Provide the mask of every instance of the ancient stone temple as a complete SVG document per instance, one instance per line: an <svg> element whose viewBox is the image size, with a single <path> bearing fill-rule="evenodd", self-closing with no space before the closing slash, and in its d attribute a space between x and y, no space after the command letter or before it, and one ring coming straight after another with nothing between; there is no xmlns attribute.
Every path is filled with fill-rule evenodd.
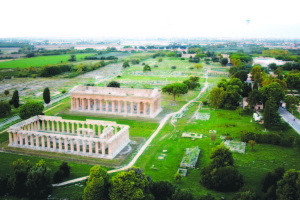
<svg viewBox="0 0 300 200"><path fill-rule="evenodd" d="M105 87L83 86L77 86L70 91L71 97L71 111L111 114L130 116L148 117L152 118L158 115L161 111L161 92L157 89L141 89L121 88Z"/></svg>
<svg viewBox="0 0 300 200"><path fill-rule="evenodd" d="M9 146L54 152L71 154L101 158L112 159L129 144L129 126L117 124L115 122L96 120L77 121L75 120L65 120L60 117L39 115L11 126L8 131L9 135Z"/></svg>

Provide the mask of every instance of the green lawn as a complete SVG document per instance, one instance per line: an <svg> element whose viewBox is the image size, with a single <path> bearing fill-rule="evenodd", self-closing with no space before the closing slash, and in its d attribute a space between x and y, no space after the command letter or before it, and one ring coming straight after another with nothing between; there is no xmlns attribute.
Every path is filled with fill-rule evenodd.
<svg viewBox="0 0 300 200"><path fill-rule="evenodd" d="M64 54L66 55L47 56L42 56L30 58L23 58L21 59L4 62L0 62L0 68L17 68L17 67L21 68L25 68L30 66L34 67L38 67L49 64L57 64L63 62L68 62L69 57L70 59L70 54ZM76 58L78 61L83 59L86 56L91 56L95 54L76 54Z"/></svg>
<svg viewBox="0 0 300 200"><path fill-rule="evenodd" d="M200 178L200 170L210 162L209 156L215 146L221 143L219 136L229 133L235 140L240 140L241 131L251 131L257 133L263 131L263 126L253 122L250 122L251 116L240 116L236 111L220 110L205 110L201 112L212 114L209 121L189 121L196 109L197 104L194 104L181 120L180 118L176 124L176 128L179 132L174 131L174 127L169 124L165 126L138 160L135 166L145 169L145 173L153 178L154 181L169 180L183 189L188 189L196 196L200 196L207 193L212 193L217 199L223 196L230 199L234 193L224 193L208 190L199 184ZM300 156L298 152L292 148L288 148L272 145L262 144L258 144L254 147L254 151L251 151L251 147L246 147L246 154L233 153L235 164L240 172L244 177L246 185L251 185L260 195L261 181L268 171L275 169L276 167L283 166L287 169L294 168L299 169L300 163ZM178 169L181 161L185 153L185 148L193 147L198 146L201 150L196 169L188 169L187 177L183 177L182 182L178 184L174 180L174 176ZM205 138L193 140L188 138L181 138L181 132L193 132L203 134ZM213 145L210 139L209 129L216 130L218 138ZM290 127L285 133L291 135L296 134ZM159 160L158 155L166 154L165 160ZM167 150L164 154L163 150Z"/></svg>

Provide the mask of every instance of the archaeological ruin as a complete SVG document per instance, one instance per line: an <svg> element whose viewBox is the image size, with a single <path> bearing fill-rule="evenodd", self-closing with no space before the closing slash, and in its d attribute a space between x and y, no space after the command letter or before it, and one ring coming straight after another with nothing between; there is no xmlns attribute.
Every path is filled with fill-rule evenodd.
<svg viewBox="0 0 300 200"><path fill-rule="evenodd" d="M9 135L9 146L22 148L26 148L34 150L39 150L62 153L101 158L112 159L130 143L129 137L129 126L117 124L116 122L96 120L88 120L84 121L68 120L60 118L62 117L38 115L11 126L8 131Z"/></svg>
<svg viewBox="0 0 300 200"><path fill-rule="evenodd" d="M84 86L77 86L70 91L71 97L71 112L85 112L107 114L112 114L128 116L134 116L154 118L156 116L161 112L161 91L157 89L142 89L122 88L106 87Z"/></svg>

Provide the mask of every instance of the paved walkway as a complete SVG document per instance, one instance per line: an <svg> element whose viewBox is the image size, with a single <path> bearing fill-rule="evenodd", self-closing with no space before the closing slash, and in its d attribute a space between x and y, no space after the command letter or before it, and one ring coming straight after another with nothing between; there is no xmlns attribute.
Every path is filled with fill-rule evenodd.
<svg viewBox="0 0 300 200"><path fill-rule="evenodd" d="M173 114L174 115L175 115L182 112L187 106L194 102L198 100L202 93L205 92L208 87L208 81L206 76L206 80L205 85L201 90L197 97L190 101L186 104L178 111L167 115L160 121L160 125L138 152L129 164L121 168L113 170L108 171L109 174L125 170L131 168L137 160L142 154L148 146L156 136ZM52 184L53 187L57 187L66 185L74 183L85 180L90 176L86 176L84 177L83 177L60 183L56 184Z"/></svg>
<svg viewBox="0 0 300 200"><path fill-rule="evenodd" d="M278 111L283 119L299 134L300 134L300 120L296 118L289 112L285 109L281 107L280 107ZM295 122L294 120L295 118Z"/></svg>

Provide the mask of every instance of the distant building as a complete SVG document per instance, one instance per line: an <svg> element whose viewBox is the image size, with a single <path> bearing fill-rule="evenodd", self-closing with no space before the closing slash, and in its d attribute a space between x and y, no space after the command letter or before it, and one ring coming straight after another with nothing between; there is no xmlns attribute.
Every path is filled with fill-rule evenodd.
<svg viewBox="0 0 300 200"><path fill-rule="evenodd" d="M276 60L275 58L263 57L255 57L257 58L253 58L253 65L258 64L262 66L263 67L268 67L269 64L274 63L277 65L283 65L287 62L280 60Z"/></svg>
<svg viewBox="0 0 300 200"><path fill-rule="evenodd" d="M263 109L263 104L264 103L260 102L258 103L253 107L252 108L252 109L259 110ZM244 98L243 99L243 104L242 102L243 108L244 109L247 105L248 107L247 97L246 97Z"/></svg>

